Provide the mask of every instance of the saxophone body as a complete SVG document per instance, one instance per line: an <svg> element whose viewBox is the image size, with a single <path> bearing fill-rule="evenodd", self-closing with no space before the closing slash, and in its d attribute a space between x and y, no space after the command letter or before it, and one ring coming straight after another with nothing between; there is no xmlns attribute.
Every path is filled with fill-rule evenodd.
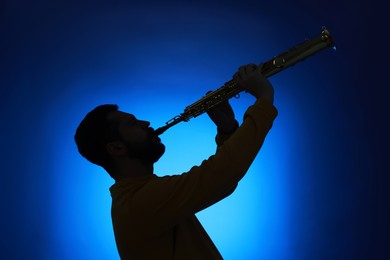
<svg viewBox="0 0 390 260"><path fill-rule="evenodd" d="M262 74L268 78L277 73L288 68L325 49L330 48L335 49L334 41L329 32L324 26L320 35L312 39L303 41L302 43L298 44L277 56L262 64ZM184 112L168 121L165 125L155 130L155 134L159 135L163 133L171 127L181 122L187 122L192 118L194 118L204 113L213 107L226 100L236 96L243 91L235 80L230 80L221 87L209 93L194 103L188 106L184 110Z"/></svg>

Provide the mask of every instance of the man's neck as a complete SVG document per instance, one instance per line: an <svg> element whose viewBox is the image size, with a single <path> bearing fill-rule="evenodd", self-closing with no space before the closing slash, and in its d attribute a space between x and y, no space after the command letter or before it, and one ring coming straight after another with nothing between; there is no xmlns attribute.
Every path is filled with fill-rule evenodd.
<svg viewBox="0 0 390 260"><path fill-rule="evenodd" d="M118 162L116 168L115 173L116 179L115 177L116 182L117 182L122 179L132 177L139 177L148 176L152 175L154 170L153 165L152 163L147 163L138 159L129 159L131 158Z"/></svg>

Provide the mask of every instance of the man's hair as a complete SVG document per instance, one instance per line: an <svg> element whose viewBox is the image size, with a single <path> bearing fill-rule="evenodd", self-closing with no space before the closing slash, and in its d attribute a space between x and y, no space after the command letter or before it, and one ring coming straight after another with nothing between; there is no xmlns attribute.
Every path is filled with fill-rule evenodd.
<svg viewBox="0 0 390 260"><path fill-rule="evenodd" d="M89 161L104 168L108 173L112 167L110 158L106 148L106 143L119 139L118 128L118 123L107 119L108 114L111 112L118 111L118 105L106 104L98 106L88 113L81 122L77 129L74 137L79 153Z"/></svg>

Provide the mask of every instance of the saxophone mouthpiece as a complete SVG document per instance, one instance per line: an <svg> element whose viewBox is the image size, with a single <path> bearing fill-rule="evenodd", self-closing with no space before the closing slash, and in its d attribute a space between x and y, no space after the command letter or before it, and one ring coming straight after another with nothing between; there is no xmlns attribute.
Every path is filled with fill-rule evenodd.
<svg viewBox="0 0 390 260"><path fill-rule="evenodd" d="M156 135L160 135L165 132L167 128L163 126L164 127L161 127L155 130L154 132Z"/></svg>

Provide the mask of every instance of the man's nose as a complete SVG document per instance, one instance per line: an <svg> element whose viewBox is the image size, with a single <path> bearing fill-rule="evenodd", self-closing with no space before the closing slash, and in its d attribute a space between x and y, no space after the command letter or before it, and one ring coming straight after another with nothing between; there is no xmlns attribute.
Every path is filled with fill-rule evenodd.
<svg viewBox="0 0 390 260"><path fill-rule="evenodd" d="M140 120L141 125L146 128L148 128L150 126L150 122L146 121Z"/></svg>

